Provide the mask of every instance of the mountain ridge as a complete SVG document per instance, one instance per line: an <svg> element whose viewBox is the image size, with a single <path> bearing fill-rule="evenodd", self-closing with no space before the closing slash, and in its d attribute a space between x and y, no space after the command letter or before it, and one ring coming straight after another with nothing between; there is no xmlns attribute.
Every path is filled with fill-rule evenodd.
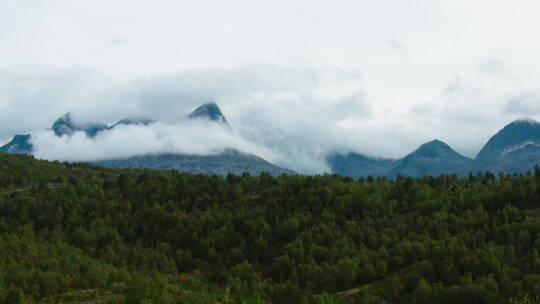
<svg viewBox="0 0 540 304"><path fill-rule="evenodd" d="M508 174L525 173L534 169L534 165L540 163L540 123L531 119L517 119L506 125L488 140L474 159L463 156L454 150L442 140L434 139L423 144L402 158L394 159L371 157L361 153L351 152L346 153L332 152L327 155L326 160L332 173L355 177L380 176L394 178L400 175L416 177L424 175L456 174L460 176L481 171L504 172ZM290 174L294 171L276 166L259 157L229 148L211 155L198 155L166 153L133 156L119 159L96 160L92 162L105 165L127 167L146 167L165 169L174 169L197 173L222 174L227 171L239 173L245 170L254 174L261 171L257 166L265 168L275 175ZM148 118L135 117L122 119L109 126L99 123L78 124L74 122L69 112L55 120L51 128L56 136L70 136L74 133L82 131L90 138L121 125L134 125L147 126L157 121ZM194 109L186 118L191 119L201 119L213 123L218 123L231 130L227 120L215 102L207 102ZM16 154L32 154L33 150L30 134L14 135L11 141L0 148L0 152Z"/></svg>
<svg viewBox="0 0 540 304"><path fill-rule="evenodd" d="M260 157L231 148L228 148L209 155L200 155L180 153L166 153L135 155L129 157L90 161L92 163L110 167L133 168L148 168L168 170L175 170L194 173L225 175L231 173L240 175L246 172L252 175L258 175L265 171L275 176L283 174L296 174L291 170L282 168L267 161ZM123 118L110 126L100 123L93 122L82 124L74 122L70 111L55 120L50 130L58 137L71 136L76 132L84 132L87 137L92 138L101 132L106 132L122 125L132 125L147 126L157 121L153 119L142 117ZM198 107L187 116L188 119L203 119L209 122L222 124L228 131L232 131L225 117L216 102L207 102ZM8 143L0 148L0 152L15 154L31 154L33 150L30 133L26 135L17 135Z"/></svg>
<svg viewBox="0 0 540 304"><path fill-rule="evenodd" d="M442 141L436 139L425 143L412 152L399 159L386 159L382 164L380 159L369 157L359 153L351 152L347 154L333 153L331 157L326 159L333 173L354 177L381 176L394 178L400 175L415 177L426 175L456 174L462 176L471 173L490 171L495 173L502 172L509 174L521 174L534 170L534 166L540 163L540 123L532 119L519 119L513 121L505 126L489 139L474 159L468 158L458 153Z"/></svg>

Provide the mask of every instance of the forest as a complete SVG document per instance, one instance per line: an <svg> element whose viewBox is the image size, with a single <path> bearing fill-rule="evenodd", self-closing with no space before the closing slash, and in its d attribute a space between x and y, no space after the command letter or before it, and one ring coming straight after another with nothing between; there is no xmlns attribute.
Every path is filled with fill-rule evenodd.
<svg viewBox="0 0 540 304"><path fill-rule="evenodd" d="M540 303L540 169L523 175L480 173L461 178L454 175L427 176L416 179L398 176L395 180L380 178L355 179L334 175L304 176L300 175L214 176L141 169L109 169L93 165L42 161L29 156L0 154L0 303L311 303L315 304L382 303Z"/></svg>

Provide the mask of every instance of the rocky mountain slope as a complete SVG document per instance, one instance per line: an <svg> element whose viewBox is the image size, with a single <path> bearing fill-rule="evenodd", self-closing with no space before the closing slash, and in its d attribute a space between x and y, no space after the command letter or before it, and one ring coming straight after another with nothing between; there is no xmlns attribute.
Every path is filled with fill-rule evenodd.
<svg viewBox="0 0 540 304"><path fill-rule="evenodd" d="M1 147L0 148L0 152L12 154L31 154L33 150L33 147L31 143L31 134L26 134L24 135L15 135L11 141Z"/></svg>

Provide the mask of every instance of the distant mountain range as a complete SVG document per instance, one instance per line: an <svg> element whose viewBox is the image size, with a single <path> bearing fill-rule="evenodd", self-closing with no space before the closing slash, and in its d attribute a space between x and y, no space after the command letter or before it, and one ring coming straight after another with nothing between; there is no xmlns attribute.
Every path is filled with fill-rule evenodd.
<svg viewBox="0 0 540 304"><path fill-rule="evenodd" d="M474 159L462 156L441 140L433 140L422 145L416 150L400 159L389 159L373 157L358 153L330 153L326 159L332 173L352 177L383 176L395 179L398 175L416 177L427 175L456 174L462 176L480 171L503 172L507 174L533 172L535 164L540 164L540 122L528 119L521 119L508 124L489 140ZM109 167L165 169L196 173L225 175L229 173L240 174L245 172L256 175L266 171L274 175L295 173L293 171L279 167L257 156L232 149L228 149L212 155L197 155L164 153L160 154L138 155L126 158L116 159L98 160L93 163ZM76 132L83 132L90 138L101 132L106 132L120 125L136 125L147 126L157 121L146 118L125 118L110 126L99 123L78 124L73 121L71 116L69 112L54 122L51 129L56 136L70 136ZM227 130L232 130L217 104L210 102L198 107L188 115L188 119L201 119L213 123L217 123ZM30 133L25 135L15 135L11 141L0 148L0 152L31 154L33 150Z"/></svg>
<svg viewBox="0 0 540 304"><path fill-rule="evenodd" d="M333 173L352 177L383 176L394 178L398 175L416 177L427 175L456 174L461 176L481 171L502 172L509 174L533 171L536 164L540 164L540 123L529 119L515 120L506 126L490 139L474 159L462 156L445 143L439 140L434 140L422 145L415 151L400 159L382 159L355 153L342 154L338 153L331 154L327 159Z"/></svg>
<svg viewBox="0 0 540 304"><path fill-rule="evenodd" d="M109 167L130 168L147 168L169 170L205 174L226 175L230 173L238 175L245 173L252 175L258 175L264 171L276 176L283 174L294 174L293 171L279 167L255 155L229 148L213 155L196 155L176 153L170 153L139 155L126 158L99 160L94 161L93 163ZM99 123L93 123L79 124L74 122L70 113L67 113L54 122L51 129L56 136L71 136L76 132L82 131L89 137L94 137L101 132L106 132L122 125L138 125L147 126L157 121L145 118L129 118L123 119L110 126ZM213 102L209 102L198 107L188 115L188 119L197 119L206 120L210 123L218 123L227 130L231 131L229 124L218 106ZM15 135L11 141L0 148L0 152L15 154L32 154L33 150L30 133L25 135Z"/></svg>

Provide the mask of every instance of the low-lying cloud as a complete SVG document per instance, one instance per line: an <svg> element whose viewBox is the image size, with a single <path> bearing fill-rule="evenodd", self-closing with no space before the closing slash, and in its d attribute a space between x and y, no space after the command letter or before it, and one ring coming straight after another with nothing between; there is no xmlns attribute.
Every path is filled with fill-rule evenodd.
<svg viewBox="0 0 540 304"><path fill-rule="evenodd" d="M270 150L247 141L237 134L229 131L222 125L210 121L198 120L183 120L173 124L158 122L147 125L120 125L108 130L101 131L94 137L89 137L82 131L76 132L70 136L65 135L60 137L55 135L51 130L43 130L33 134L32 142L35 148L35 156L42 159L73 161L90 161L123 158L138 155L165 153L178 153L204 155L220 153L228 147L258 155L271 161L276 157Z"/></svg>
<svg viewBox="0 0 540 304"><path fill-rule="evenodd" d="M308 173L329 171L324 161L328 151L344 145L346 131L335 123L341 120L365 120L373 116L373 109L359 85L360 73L345 70L315 67L299 63L286 66L272 65L244 65L229 69L202 69L127 81L112 80L94 71L81 69L57 70L29 66L0 72L0 85L11 89L5 90L4 109L0 114L5 126L1 132L6 141L12 134L32 132L37 157L73 161L86 161L162 152L175 153L208 154L231 148L255 154L283 166ZM69 137L57 137L51 132L45 130L56 118L69 111L79 123L98 122L110 124L127 117L146 117L160 121L149 126L123 126L99 134L94 138L88 138L81 132ZM209 100L217 101L234 131L230 133L215 124L189 121L184 118L197 106Z"/></svg>
<svg viewBox="0 0 540 304"><path fill-rule="evenodd" d="M373 156L398 158L410 153L421 144L435 138L445 141L461 153L473 157L490 136L507 123L528 113L538 114L535 96L520 97L521 87L500 85L493 88L493 83L506 83L505 74L480 71L453 77L439 95L430 100L406 100L392 107L370 99L369 91L365 86L365 75L352 70L318 67L300 62L285 65L251 64L226 68L207 68L127 80L112 79L96 71L84 69L57 70L43 67L29 66L0 71L0 119L3 123L0 135L6 142L13 134L32 132L37 157L70 161L86 161L127 157L140 154L165 153L209 154L232 148L257 155L277 164L304 173L320 173L330 171L325 161L328 154L335 151L345 152L354 151ZM69 111L78 122L100 122L110 125L123 118L144 117L159 121L148 126L119 126L90 138L79 132L70 137L57 137L46 129L60 116ZM197 105L214 100L221 108L233 131L229 132L218 124L185 118Z"/></svg>

